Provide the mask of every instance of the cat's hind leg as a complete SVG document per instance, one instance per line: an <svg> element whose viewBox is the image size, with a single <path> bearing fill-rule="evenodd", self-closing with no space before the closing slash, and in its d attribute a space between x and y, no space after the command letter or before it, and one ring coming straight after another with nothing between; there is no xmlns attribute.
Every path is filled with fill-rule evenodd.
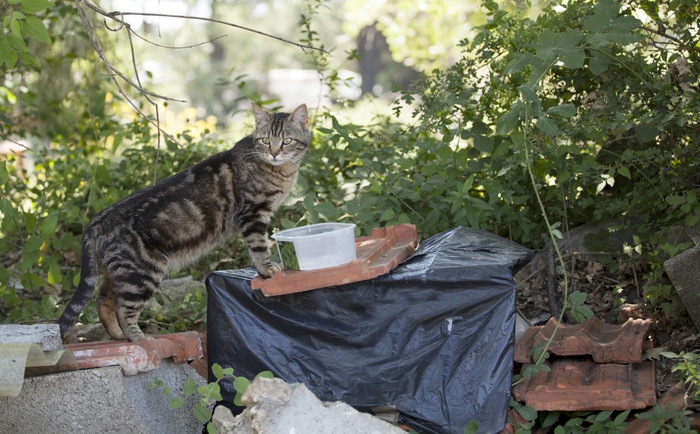
<svg viewBox="0 0 700 434"><path fill-rule="evenodd" d="M115 282L115 310L118 322L127 339L131 341L140 341L153 338L143 334L138 324L138 318L145 304L153 295L164 275L164 271L152 269L147 272L130 271L122 274Z"/></svg>
<svg viewBox="0 0 700 434"><path fill-rule="evenodd" d="M97 301L97 309L100 320L103 325L112 338L119 340L126 339L117 319L115 307L115 298L114 285L113 280L108 276L106 276L100 287L99 294Z"/></svg>

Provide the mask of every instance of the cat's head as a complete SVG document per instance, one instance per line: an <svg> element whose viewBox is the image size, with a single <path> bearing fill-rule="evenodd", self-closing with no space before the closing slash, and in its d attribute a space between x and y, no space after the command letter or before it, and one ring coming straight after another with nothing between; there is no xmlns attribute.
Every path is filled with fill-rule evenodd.
<svg viewBox="0 0 700 434"><path fill-rule="evenodd" d="M298 166L301 162L310 142L311 135L308 129L308 112L305 104L300 105L291 113L269 113L253 103L253 109L256 125L252 137L257 153L268 163L276 166L291 162Z"/></svg>

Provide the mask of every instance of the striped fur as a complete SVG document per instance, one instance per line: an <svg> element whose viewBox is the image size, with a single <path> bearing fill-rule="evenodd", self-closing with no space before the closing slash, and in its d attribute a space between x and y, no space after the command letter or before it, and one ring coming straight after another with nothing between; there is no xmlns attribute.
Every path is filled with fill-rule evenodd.
<svg viewBox="0 0 700 434"><path fill-rule="evenodd" d="M281 269L280 265L271 262L267 232L271 217L296 183L298 169L310 142L306 105L301 105L290 114L282 113L270 114L253 104L256 126L252 135L241 140L230 150L217 154L153 186L133 194L95 215L83 233L81 273L79 286L59 320L62 337L72 327L99 284L97 307L100 320L113 338L134 341L147 339L136 322L144 304L154 293L169 270L190 263L236 232L240 232L246 241L254 266L261 275L268 277Z"/></svg>

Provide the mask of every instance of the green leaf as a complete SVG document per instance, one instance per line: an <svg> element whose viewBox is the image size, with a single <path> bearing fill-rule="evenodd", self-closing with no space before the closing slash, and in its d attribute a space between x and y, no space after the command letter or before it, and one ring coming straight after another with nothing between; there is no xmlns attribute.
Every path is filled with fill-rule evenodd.
<svg viewBox="0 0 700 434"><path fill-rule="evenodd" d="M584 36L582 32L575 30L568 30L565 32L556 33L549 30L545 30L540 35L536 44L536 48L537 56L548 63L558 59L569 69L574 69L582 67L586 57L584 49L577 45L583 40Z"/></svg>
<svg viewBox="0 0 700 434"><path fill-rule="evenodd" d="M629 168L625 166L622 166L618 168L617 171L620 175L628 179L631 179L631 174Z"/></svg>
<svg viewBox="0 0 700 434"><path fill-rule="evenodd" d="M0 37L0 66L4 63L8 63L9 57L12 50L7 39L5 37L1 36Z"/></svg>
<svg viewBox="0 0 700 434"><path fill-rule="evenodd" d="M587 297L588 296L584 293L579 291L574 291L569 294L569 303L573 306L579 306L584 304Z"/></svg>
<svg viewBox="0 0 700 434"><path fill-rule="evenodd" d="M55 235L56 230L59 218L59 214L52 214L43 220L40 226L40 232L43 237L47 238Z"/></svg>
<svg viewBox="0 0 700 434"><path fill-rule="evenodd" d="M547 114L551 116L555 116L563 118L570 118L576 115L577 111L576 107L572 104L568 103L565 103L560 105L553 107L547 110Z"/></svg>
<svg viewBox="0 0 700 434"><path fill-rule="evenodd" d="M496 134L501 135L506 135L516 128L520 122L521 118L521 113L524 108L523 104L519 101L512 106L510 111L499 118L496 124Z"/></svg>
<svg viewBox="0 0 700 434"><path fill-rule="evenodd" d="M274 374L270 371L262 371L255 376L255 378L261 378L272 379L274 378Z"/></svg>
<svg viewBox="0 0 700 434"><path fill-rule="evenodd" d="M4 162L0 163L0 185L3 185L7 183L9 179L9 174L7 170L6 164L7 163ZM0 64L2 63L0 60Z"/></svg>
<svg viewBox="0 0 700 434"><path fill-rule="evenodd" d="M479 432L479 425L477 421L472 420L465 425L464 430L464 434L475 434Z"/></svg>
<svg viewBox="0 0 700 434"><path fill-rule="evenodd" d="M208 422L206 426L207 432L207 434L216 434L218 433L218 429L214 423L210 422Z"/></svg>
<svg viewBox="0 0 700 434"><path fill-rule="evenodd" d="M10 273L1 263L0 266L0 285L6 285L8 282L10 277Z"/></svg>
<svg viewBox="0 0 700 434"><path fill-rule="evenodd" d="M201 402L198 403L193 406L193 413L199 422L204 423L209 422L212 416L212 412L211 408L207 405Z"/></svg>
<svg viewBox="0 0 700 434"><path fill-rule="evenodd" d="M183 386L183 392L186 397L189 396L193 395L196 391L197 387L196 381L192 378L188 378L185 382Z"/></svg>
<svg viewBox="0 0 700 434"><path fill-rule="evenodd" d="M6 59L5 58L5 62L9 68L13 67L16 63L18 59L18 53L19 52L14 49L10 49Z"/></svg>
<svg viewBox="0 0 700 434"><path fill-rule="evenodd" d="M508 75L516 73L523 72L527 67L531 65L536 58L533 54L527 52L523 52L517 54L513 60L506 66L504 70L504 74Z"/></svg>
<svg viewBox="0 0 700 434"><path fill-rule="evenodd" d="M537 411L533 408L529 406L523 405L519 405L515 407L515 409L518 414L528 421L532 421L536 419L537 417Z"/></svg>
<svg viewBox="0 0 700 434"><path fill-rule="evenodd" d="M631 411L632 410L626 410L624 411L615 417L614 422L616 424L621 424L625 422L629 415Z"/></svg>
<svg viewBox="0 0 700 434"><path fill-rule="evenodd" d="M642 124L635 127L635 136L640 143L649 143L655 140L658 135L660 131L656 126L649 124Z"/></svg>
<svg viewBox="0 0 700 434"><path fill-rule="evenodd" d="M337 207L330 201L324 201L316 204L313 209L327 221L332 221L336 219L340 214L341 210Z"/></svg>
<svg viewBox="0 0 700 434"><path fill-rule="evenodd" d="M40 288L46 285L46 281L35 273L31 273L27 272L22 275L21 282L23 286L27 288L34 289Z"/></svg>
<svg viewBox="0 0 700 434"><path fill-rule="evenodd" d="M598 52L594 52L590 57L588 65L591 72L595 75L601 75L607 71L609 67L612 63L612 59L608 56Z"/></svg>
<svg viewBox="0 0 700 434"><path fill-rule="evenodd" d="M582 323L594 316L593 311L589 307L581 305L582 306L573 306L571 309L571 314L574 320L578 323Z"/></svg>
<svg viewBox="0 0 700 434"><path fill-rule="evenodd" d="M20 60L24 63L34 67L38 69L40 69L41 66L37 58L32 54L28 52L20 52L19 55Z"/></svg>
<svg viewBox="0 0 700 434"><path fill-rule="evenodd" d="M46 0L22 0L21 3L20 10L25 13L30 14L35 14L44 10L54 5L52 1Z"/></svg>
<svg viewBox="0 0 700 434"><path fill-rule="evenodd" d="M536 123L536 127L546 135L551 137L555 137L559 133L559 129L555 122L550 119L543 117L539 117Z"/></svg>
<svg viewBox="0 0 700 434"><path fill-rule="evenodd" d="M16 37L21 38L22 36L20 22L15 18L14 18L10 20L9 26L12 34Z"/></svg>
<svg viewBox="0 0 700 434"><path fill-rule="evenodd" d="M482 135L475 135L473 139L474 147L480 151L484 153L491 153L494 148L494 140L488 136Z"/></svg>
<svg viewBox="0 0 700 434"><path fill-rule="evenodd" d="M26 19L24 29L25 35L45 44L51 44L51 39L46 28L43 23L40 19L34 16L30 16Z"/></svg>
<svg viewBox="0 0 700 434"><path fill-rule="evenodd" d="M380 222L386 222L391 220L395 217L395 213L393 209L389 208L384 211L380 217Z"/></svg>
<svg viewBox="0 0 700 434"><path fill-rule="evenodd" d="M545 417L541 424L543 428L547 428L554 425L556 423L557 423L560 417L560 412L554 411L550 412L548 412Z"/></svg>
<svg viewBox="0 0 700 434"><path fill-rule="evenodd" d="M13 34L7 34L7 42L8 40L10 46L15 49L19 52L25 52L29 49L28 48L23 38L17 36Z"/></svg>
<svg viewBox="0 0 700 434"><path fill-rule="evenodd" d="M685 196L674 195L670 195L665 198L665 199L668 204L672 206L677 206L685 203L687 201L686 200Z"/></svg>
<svg viewBox="0 0 700 434"><path fill-rule="evenodd" d="M244 377L239 376L234 379L233 384L233 389L242 394L246 391L250 384L250 380Z"/></svg>
<svg viewBox="0 0 700 434"><path fill-rule="evenodd" d="M183 407L185 403L184 399L180 398L172 398L169 404L170 409L178 409Z"/></svg>
<svg viewBox="0 0 700 434"><path fill-rule="evenodd" d="M61 269L57 262L55 262L50 265L47 278L49 284L54 285L59 285L62 281L62 276Z"/></svg>
<svg viewBox="0 0 700 434"><path fill-rule="evenodd" d="M522 85L517 88L523 99L528 105L528 115L532 117L541 116L541 105L540 100L536 92L530 86L526 85Z"/></svg>
<svg viewBox="0 0 700 434"><path fill-rule="evenodd" d="M224 374L223 369L218 363L214 363L212 366L212 373L217 380L219 380L224 377Z"/></svg>

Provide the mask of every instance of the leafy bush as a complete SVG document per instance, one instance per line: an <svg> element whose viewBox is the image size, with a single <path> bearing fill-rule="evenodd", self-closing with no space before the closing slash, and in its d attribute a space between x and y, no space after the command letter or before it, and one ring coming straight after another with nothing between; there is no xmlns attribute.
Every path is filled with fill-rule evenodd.
<svg viewBox="0 0 700 434"><path fill-rule="evenodd" d="M698 118L700 101L697 97L698 54L693 27L698 5L689 0L659 2L602 0L544 4L542 13L535 20L502 11L494 1L483 2L491 20L462 42L464 55L451 69L433 71L409 93L403 93L394 106L397 113L413 108L413 124L402 124L390 118L378 118L370 125L343 124L330 114L317 139L319 145L308 159L303 220L344 219L358 222L365 232L375 226L406 222L416 224L423 238L457 225L487 229L537 249L550 226L563 231L587 222L610 223L633 226L647 259L659 264L668 256L659 249L670 226L693 225L700 221L700 207L695 186L700 185Z"/></svg>
<svg viewBox="0 0 700 434"><path fill-rule="evenodd" d="M221 149L223 145L217 141L196 139L184 133L178 137L189 145L180 150L174 143L167 143L167 148L160 151L153 145L157 141L146 121L138 120L123 124L104 119L101 127L107 138L104 143L89 140L37 149L34 154L35 162L32 174L15 167L13 159L0 163L0 212L3 216L0 246L0 313L12 322L19 323L39 318L50 319L57 315L56 307L61 296L72 293L78 281L81 234L85 225L96 212L161 178L178 171Z"/></svg>

